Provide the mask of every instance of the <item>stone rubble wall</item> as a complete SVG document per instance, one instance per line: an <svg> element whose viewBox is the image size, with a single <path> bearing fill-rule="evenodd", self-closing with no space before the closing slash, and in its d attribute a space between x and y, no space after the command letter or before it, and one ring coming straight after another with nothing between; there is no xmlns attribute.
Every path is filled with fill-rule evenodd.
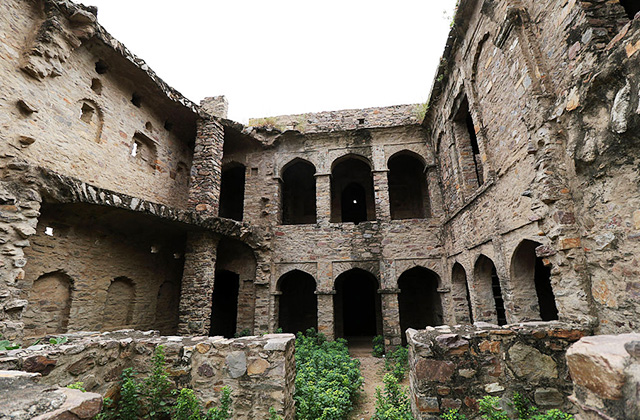
<svg viewBox="0 0 640 420"><path fill-rule="evenodd" d="M611 419L628 420L640 418L640 333L616 335L608 335L584 337L570 347L567 352L567 362L570 374L574 384L574 392L569 399L578 407L580 420L607 420Z"/></svg>
<svg viewBox="0 0 640 420"><path fill-rule="evenodd" d="M295 375L294 336L290 334L278 334L230 339L219 337L161 337L155 331L143 332L124 330L110 333L96 333L86 332L66 335L68 342L61 345L38 345L23 349L0 352L0 370L20 370L43 375L39 383L46 385L65 385L83 381L85 389L110 397L114 396L119 386L118 382L123 369L131 367L143 375L149 373L151 357L157 346L164 346L170 380L178 387L191 387L206 407L217 406L223 385L232 388L234 419L268 419L270 406L287 420L294 420L294 404L293 399Z"/></svg>
<svg viewBox="0 0 640 420"><path fill-rule="evenodd" d="M100 412L103 404L103 397L98 394L74 389L53 387L39 383L42 374L17 371L0 370L0 420L67 420L92 419Z"/></svg>
<svg viewBox="0 0 640 420"><path fill-rule="evenodd" d="M437 327L419 331L411 329L407 331L409 349L410 391L412 411L417 420L435 419L448 409L458 409L469 417L477 414L479 399L487 395L512 398L514 392L520 392L542 409L558 408L567 411L573 410L568 398L573 390L565 355L570 345L589 333L589 329L576 325L557 322L531 322L501 327L480 322L473 326Z"/></svg>

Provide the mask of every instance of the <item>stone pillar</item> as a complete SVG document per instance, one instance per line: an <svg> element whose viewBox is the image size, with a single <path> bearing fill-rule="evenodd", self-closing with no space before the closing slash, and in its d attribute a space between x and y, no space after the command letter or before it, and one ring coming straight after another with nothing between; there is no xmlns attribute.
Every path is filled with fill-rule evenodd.
<svg viewBox="0 0 640 420"><path fill-rule="evenodd" d="M401 345L401 334L405 333L401 331L399 315L399 311L398 294L400 293L400 289L381 289L377 291L381 296L382 306L383 328L383 333L386 352L394 351L396 347Z"/></svg>
<svg viewBox="0 0 640 420"><path fill-rule="evenodd" d="M386 169L382 170L376 170L372 171L373 175L376 220L382 221L386 221L390 220L390 201L388 185L388 174L389 170Z"/></svg>
<svg viewBox="0 0 640 420"><path fill-rule="evenodd" d="M189 232L187 240L187 250L185 254L185 261L182 282L181 295L179 309L179 319L178 334L183 335L208 335L210 327L212 296L215 274L216 253L219 237L209 232Z"/></svg>
<svg viewBox="0 0 640 420"><path fill-rule="evenodd" d="M325 174L316 174L316 202L317 224L326 225L330 222L331 214L331 175L327 173Z"/></svg>
<svg viewBox="0 0 640 420"><path fill-rule="evenodd" d="M430 209L431 217L442 217L444 213L443 207L442 194L440 180L438 173L437 167L435 166L429 166L425 168L427 181L427 185L429 197Z"/></svg>
<svg viewBox="0 0 640 420"><path fill-rule="evenodd" d="M318 332L325 334L326 338L329 340L335 340L334 329L334 306L333 298L336 292L332 290L330 291L316 291L317 298L318 318Z"/></svg>
<svg viewBox="0 0 640 420"><path fill-rule="evenodd" d="M228 112L228 102L225 96L221 95L222 96L208 97L204 98L200 103L201 109L213 116L226 119Z"/></svg>
<svg viewBox="0 0 640 420"><path fill-rule="evenodd" d="M206 217L217 217L218 213L221 176L221 164L223 155L224 129L218 121L208 115L198 120L196 140L191 170L188 204L188 209Z"/></svg>

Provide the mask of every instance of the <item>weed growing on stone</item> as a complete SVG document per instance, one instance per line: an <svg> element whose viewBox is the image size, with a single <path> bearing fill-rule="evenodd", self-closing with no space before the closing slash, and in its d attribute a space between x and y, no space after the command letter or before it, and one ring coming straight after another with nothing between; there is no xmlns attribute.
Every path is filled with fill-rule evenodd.
<svg viewBox="0 0 640 420"><path fill-rule="evenodd" d="M66 386L66 388L70 389L74 389L79 390L83 392L87 392L86 391L84 387L84 382L76 382Z"/></svg>
<svg viewBox="0 0 640 420"><path fill-rule="evenodd" d="M297 420L329 420L345 418L352 407L355 394L362 385L363 379L360 375L359 361L350 357L345 340L339 339L333 342L328 342L323 334L319 334L313 329L309 329L305 334L299 333L296 342L296 391L294 397L296 404Z"/></svg>
<svg viewBox="0 0 640 420"><path fill-rule="evenodd" d="M383 379L384 387L383 391L379 386L376 391L375 415L371 418L374 420L414 420L411 411L409 399L406 392L398 383L398 379L392 374L386 374Z"/></svg>

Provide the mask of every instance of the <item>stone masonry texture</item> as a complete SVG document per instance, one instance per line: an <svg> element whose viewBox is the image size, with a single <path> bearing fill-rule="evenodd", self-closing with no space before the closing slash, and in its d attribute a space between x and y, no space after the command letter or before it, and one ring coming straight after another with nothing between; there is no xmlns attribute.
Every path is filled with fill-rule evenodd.
<svg viewBox="0 0 640 420"><path fill-rule="evenodd" d="M36 337L92 331L157 330L168 336L247 335L315 327L329 337L382 335L389 350L405 342L426 340L441 346L464 340L487 358L497 349L496 381L481 380L460 364L460 354L437 355L432 361L412 365L412 378L428 370L450 385L414 385L411 398L423 417L449 406L473 410L474 404L456 397L456 387L471 387L474 399L482 392L507 393L529 379L537 388L524 390L535 398L567 408L572 386L563 357L569 344L579 338L550 336L555 329L605 336L615 346L615 335L637 333L640 314L639 86L640 26L631 2L588 0L460 0L427 103L258 118L245 125L227 119L228 101L222 96L208 97L198 106L170 87L97 22L97 9L64 0L3 0L0 7L0 335L25 345ZM590 386L575 378L575 406L588 411ZM546 377L533 379L519 361L534 357ZM622 407L605 401L589 412L596 416L614 413ZM630 400L627 381L615 398ZM427 329L443 325L461 325L448 332ZM487 362L469 354L470 364ZM502 382L506 377L516 379L512 388ZM611 363L621 354L612 350Z"/></svg>

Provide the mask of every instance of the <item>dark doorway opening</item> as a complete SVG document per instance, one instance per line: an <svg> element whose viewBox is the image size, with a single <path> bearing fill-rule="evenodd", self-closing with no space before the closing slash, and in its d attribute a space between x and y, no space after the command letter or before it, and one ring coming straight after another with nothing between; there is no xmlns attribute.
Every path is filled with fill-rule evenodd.
<svg viewBox="0 0 640 420"><path fill-rule="evenodd" d="M371 172L371 167L361 159L353 157L347 157L336 164L332 172L331 185L331 222L349 222L358 223L369 220L375 220L375 211L373 187L373 178Z"/></svg>
<svg viewBox="0 0 640 420"><path fill-rule="evenodd" d="M365 189L360 185L356 183L352 183L345 187L342 193L341 200L342 207L341 209L343 222L352 222L357 224L367 220L366 197Z"/></svg>
<svg viewBox="0 0 640 420"><path fill-rule="evenodd" d="M373 337L381 332L381 299L377 292L378 282L372 274L360 269L352 269L338 276L335 283L336 295L334 295L334 306L336 337Z"/></svg>
<svg viewBox="0 0 640 420"><path fill-rule="evenodd" d="M209 336L216 336L220 335L226 338L231 338L236 334L239 284L239 275L230 271L224 270L216 271L212 301L212 305L210 331Z"/></svg>
<svg viewBox="0 0 640 420"><path fill-rule="evenodd" d="M308 328L313 328L317 329L317 296L315 295L316 283L312 276L299 270L294 270L282 276L279 281L279 290L282 294L279 297L279 325L283 332L288 333L305 332Z"/></svg>
<svg viewBox="0 0 640 420"><path fill-rule="evenodd" d="M550 281L551 275L551 267L544 265L542 258L537 257L535 265L535 284L540 310L540 316L543 321L547 321L558 320L558 310L556 305L555 298Z"/></svg>
<svg viewBox="0 0 640 420"><path fill-rule="evenodd" d="M316 200L315 167L310 163L303 161L297 161L286 168L282 175L283 186L282 201L282 224L311 224L316 223Z"/></svg>
<svg viewBox="0 0 640 420"><path fill-rule="evenodd" d="M469 107L468 99L464 97L454 119L454 131L457 141L458 148L460 152L460 159L463 172L472 171L473 178L467 180L472 182L472 186L477 187L484 184L484 177L481 156L474 122Z"/></svg>
<svg viewBox="0 0 640 420"><path fill-rule="evenodd" d="M454 307L454 312L456 316L456 323L473 324L473 315L471 303L471 299L468 284L466 273L461 264L457 263L453 266L452 275L452 296Z"/></svg>
<svg viewBox="0 0 640 420"><path fill-rule="evenodd" d="M242 221L243 217L244 192L245 182L245 167L242 165L235 166L223 169L221 179L219 205L219 217L227 218L233 220Z"/></svg>
<svg viewBox="0 0 640 420"><path fill-rule="evenodd" d="M640 1L638 0L620 0L620 3L623 7L629 19L634 19L635 15L640 11Z"/></svg>
<svg viewBox="0 0 640 420"><path fill-rule="evenodd" d="M498 325L507 325L505 307L499 279L495 266L493 265L491 275L492 289L495 305L497 317Z"/></svg>
<svg viewBox="0 0 640 420"><path fill-rule="evenodd" d="M439 276L433 272L423 267L415 267L404 272L398 280L398 285L400 292L398 297L400 317L400 322L402 341L403 345L406 345L406 337L405 332L408 328L423 329L427 326L437 326L443 324L443 312L440 295L437 290L439 281Z"/></svg>
<svg viewBox="0 0 640 420"><path fill-rule="evenodd" d="M428 214L428 195L424 164L417 158L408 154L401 153L392 157L388 163L389 172L388 175L391 219L395 220L415 218L425 218Z"/></svg>

